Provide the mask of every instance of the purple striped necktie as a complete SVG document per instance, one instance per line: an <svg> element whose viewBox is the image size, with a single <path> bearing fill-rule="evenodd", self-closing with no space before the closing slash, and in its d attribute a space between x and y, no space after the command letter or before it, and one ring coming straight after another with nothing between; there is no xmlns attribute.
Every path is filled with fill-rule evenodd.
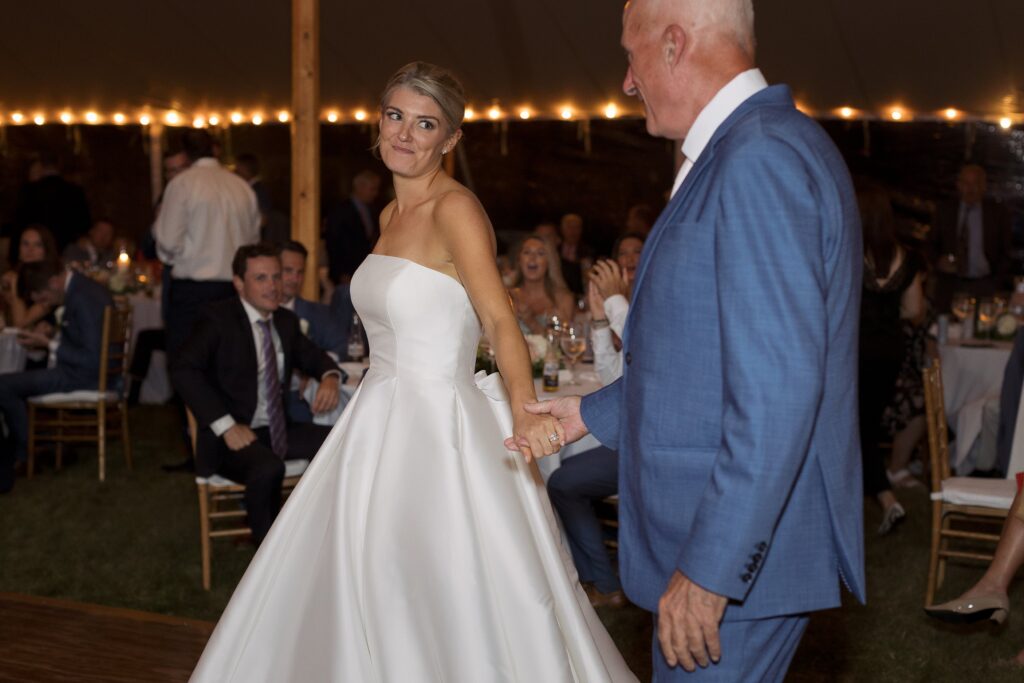
<svg viewBox="0 0 1024 683"><path fill-rule="evenodd" d="M265 372L263 380L267 402L267 412L272 450L279 457L284 458L287 452L287 439L286 426L283 409L283 401L277 363L277 355L274 347L269 319L257 321L262 333L262 349L265 362Z"/></svg>

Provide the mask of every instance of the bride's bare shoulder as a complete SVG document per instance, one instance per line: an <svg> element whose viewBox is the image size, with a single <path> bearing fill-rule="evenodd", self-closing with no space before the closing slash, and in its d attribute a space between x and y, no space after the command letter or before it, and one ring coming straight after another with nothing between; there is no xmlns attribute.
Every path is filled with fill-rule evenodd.
<svg viewBox="0 0 1024 683"><path fill-rule="evenodd" d="M379 216L379 224L381 231L385 230L393 215L397 202L397 200L392 199L382 210Z"/></svg>

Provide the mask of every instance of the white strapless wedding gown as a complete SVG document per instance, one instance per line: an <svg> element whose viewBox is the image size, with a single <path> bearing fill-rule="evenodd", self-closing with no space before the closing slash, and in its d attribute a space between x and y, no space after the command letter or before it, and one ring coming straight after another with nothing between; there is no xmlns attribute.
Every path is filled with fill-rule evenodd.
<svg viewBox="0 0 1024 683"><path fill-rule="evenodd" d="M191 680L207 682L344 683L535 683L636 681L580 588L571 560L558 541L558 529L544 486L535 469L502 446L513 427L506 396L498 375L474 378L473 370L481 326L464 288L455 279L406 259L371 254L351 281L352 298L370 337L371 365L357 392L285 506L240 583L209 642Z"/></svg>

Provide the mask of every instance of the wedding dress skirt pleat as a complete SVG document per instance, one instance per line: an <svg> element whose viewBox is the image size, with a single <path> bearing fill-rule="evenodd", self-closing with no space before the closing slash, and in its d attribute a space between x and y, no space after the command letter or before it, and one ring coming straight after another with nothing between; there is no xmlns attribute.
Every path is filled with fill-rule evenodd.
<svg viewBox="0 0 1024 683"><path fill-rule="evenodd" d="M237 588L192 676L193 682L240 682L534 683L636 681L582 592L570 558L561 545L554 515L537 470L502 445L512 428L510 408L499 376L472 375L481 327L464 288L449 276L402 258L370 255L352 279L352 297L370 338L371 365L357 392L286 504Z"/></svg>

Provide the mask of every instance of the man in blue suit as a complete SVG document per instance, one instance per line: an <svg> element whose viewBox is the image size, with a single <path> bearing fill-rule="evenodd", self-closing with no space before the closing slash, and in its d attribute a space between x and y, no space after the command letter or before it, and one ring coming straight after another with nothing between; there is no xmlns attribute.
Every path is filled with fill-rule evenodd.
<svg viewBox="0 0 1024 683"><path fill-rule="evenodd" d="M19 279L31 300L54 308L63 305L64 309L59 321L60 334L55 367L2 375L0 379L0 411L8 427L13 445L12 449L2 448L13 456L13 462L23 463L27 458L28 419L26 401L29 397L51 393L96 388L98 381L104 307L114 305L108 290L87 277L50 262L25 264ZM18 338L25 347L46 351L51 343L46 336L22 330ZM10 454L0 466L5 472L0 473L0 490L8 488L11 459Z"/></svg>
<svg viewBox="0 0 1024 683"><path fill-rule="evenodd" d="M754 63L753 11L750 0L632 0L624 11L622 44L630 61L623 89L644 101L648 133L682 142L684 160L671 199L651 233L636 276L633 300L623 337L624 373L619 381L582 400L567 398L531 406L532 412L550 412L563 420L569 441L589 430L620 455L620 567L625 591L632 601L656 614L655 680L782 681L812 612L840 605L840 583L864 601L861 471L857 423L857 344L862 255L857 206L844 160L821 128L795 109L788 87L768 87Z"/></svg>
<svg viewBox="0 0 1024 683"><path fill-rule="evenodd" d="M347 335L345 329L328 306L301 298L300 293L304 281L308 251L302 243L293 240L283 243L280 257L282 265L282 307L293 311L300 319L300 329L316 346L332 355L336 362L347 354ZM286 398L286 407L289 418L295 422L313 422L313 413L293 385ZM343 405L348 399L343 392L339 397Z"/></svg>

